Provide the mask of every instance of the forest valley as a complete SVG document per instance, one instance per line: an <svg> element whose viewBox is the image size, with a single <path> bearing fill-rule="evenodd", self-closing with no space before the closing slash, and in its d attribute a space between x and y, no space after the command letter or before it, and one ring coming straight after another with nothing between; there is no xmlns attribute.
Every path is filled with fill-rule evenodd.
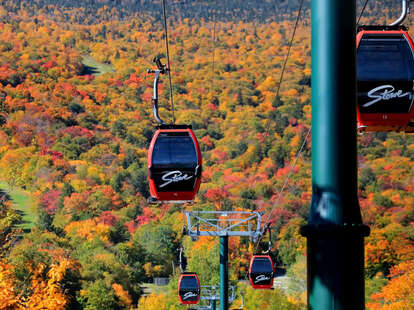
<svg viewBox="0 0 414 310"><path fill-rule="evenodd" d="M149 206L146 162L148 146L156 125L151 112L152 76L147 73L155 56L165 57L164 37L160 16L134 6L135 13L126 14L132 2L144 8L148 1L84 1L89 6L67 6L68 1L40 1L1 1L0 9L0 309L182 309L177 299L178 250L183 244L188 270L196 271L202 285L217 285L219 281L218 238L201 237L196 243L180 234L185 220L182 210L239 210L267 212L278 202L271 217L273 242L272 255L277 266L286 270L288 281L286 289L254 290L244 281L255 245L246 238L229 238L230 282L237 287L238 297L231 307L240 307L242 295L245 309L306 309L306 245L298 230L307 220L311 196L311 140L306 141L304 150L292 172L291 167L311 125L311 58L309 9L308 0L298 27L282 84L278 81L291 37L298 1L275 1L277 10L254 20L247 4L231 17L232 7L206 5L192 18L185 8L199 8L194 0L172 6L169 21L170 54L176 122L193 126L203 153L203 175L200 191L193 206L172 205ZM414 300L414 135L399 133L366 133L358 136L359 198L364 222L371 227L371 235L365 239L366 293L367 309L412 309ZM369 6L361 22L384 23L397 15L398 7L387 9L379 5L390 1L378 1ZM167 77L160 82L160 115L171 118ZM170 285L143 292L144 283L151 283L154 277L170 277ZM282 196L280 191L291 170L289 180ZM256 14L268 11L258 7Z"/></svg>

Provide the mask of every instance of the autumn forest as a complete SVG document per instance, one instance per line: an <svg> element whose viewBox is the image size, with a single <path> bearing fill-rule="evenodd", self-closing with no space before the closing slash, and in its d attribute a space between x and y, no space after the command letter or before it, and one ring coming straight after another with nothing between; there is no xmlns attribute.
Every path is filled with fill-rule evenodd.
<svg viewBox="0 0 414 310"><path fill-rule="evenodd" d="M191 124L200 144L203 157L202 184L193 205L166 204L148 205L147 150L156 126L151 105L153 76L146 69L154 69L153 57L159 56L166 60L160 1L45 1L0 1L0 309L81 309L92 310L115 309L183 309L177 298L179 248L183 247L187 269L196 271L202 285L217 285L219 281L219 245L217 237L201 237L195 243L181 233L186 219L182 210L258 211L271 216L273 246L271 254L284 282L273 290L253 290L246 279L250 259L256 245L247 238L230 238L229 243L229 279L238 294L230 307L249 309L306 309L306 239L300 235L299 228L307 222L312 191L311 137L307 135L311 125L311 58L309 1L305 1L291 50L289 46L300 1L217 1L167 1L172 86L177 124ZM366 309L410 310L414 302L414 135L402 133L365 133L358 136L358 195L364 223L370 226L371 234L365 240ZM368 6L362 22L383 23L398 15L398 3L385 9L380 6L391 1L374 1ZM169 121L172 117L168 79L164 76L159 85L160 115ZM169 285L153 285L153 278L169 278ZM282 81L281 71L288 52L289 56Z"/></svg>

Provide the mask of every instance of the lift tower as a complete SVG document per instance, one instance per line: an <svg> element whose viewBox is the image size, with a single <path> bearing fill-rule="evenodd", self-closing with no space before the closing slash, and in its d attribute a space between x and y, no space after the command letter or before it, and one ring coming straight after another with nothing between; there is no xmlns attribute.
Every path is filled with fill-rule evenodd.
<svg viewBox="0 0 414 310"><path fill-rule="evenodd" d="M249 237L252 241L256 241L262 236L261 225L261 213L257 212L239 211L186 211L187 225L186 234L190 236L194 242L201 236L215 236L220 238L220 310L228 310L229 298L228 294L229 290L228 281L228 238L232 236Z"/></svg>
<svg viewBox="0 0 414 310"><path fill-rule="evenodd" d="M355 40L356 30L356 0L312 0L312 188L313 192L308 225L302 228L302 234L307 237L308 299L308 310L365 310L364 293L364 237L369 234L369 228L363 224L357 194L356 90L356 44Z"/></svg>

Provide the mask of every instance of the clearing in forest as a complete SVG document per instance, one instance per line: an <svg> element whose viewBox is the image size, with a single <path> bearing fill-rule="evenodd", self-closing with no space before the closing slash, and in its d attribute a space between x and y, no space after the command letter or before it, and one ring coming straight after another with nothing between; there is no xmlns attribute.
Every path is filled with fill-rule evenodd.
<svg viewBox="0 0 414 310"><path fill-rule="evenodd" d="M22 217L22 222L17 226L26 231L30 231L34 225L35 220L37 215L36 214L35 207L32 200L30 196L27 192L20 188L16 187L10 187L7 183L0 181L0 188L6 192L9 195L13 205L13 207Z"/></svg>
<svg viewBox="0 0 414 310"><path fill-rule="evenodd" d="M82 61L84 68L82 74L82 75L93 74L94 76L98 76L107 73L113 73L115 72L112 66L111 65L98 62L91 56L89 55L84 55Z"/></svg>

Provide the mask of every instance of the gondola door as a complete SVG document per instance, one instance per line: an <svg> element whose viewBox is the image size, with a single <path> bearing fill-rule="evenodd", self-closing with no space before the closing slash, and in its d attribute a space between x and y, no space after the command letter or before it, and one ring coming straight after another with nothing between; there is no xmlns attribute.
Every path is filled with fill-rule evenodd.
<svg viewBox="0 0 414 310"><path fill-rule="evenodd" d="M183 304L197 304L200 298L200 283L198 277L196 273L183 273L180 277L178 285L178 291L179 301Z"/></svg>
<svg viewBox="0 0 414 310"><path fill-rule="evenodd" d="M358 88L358 102L357 107L358 129L362 131L403 131L410 127L410 120L414 119L414 111L413 107L414 93L414 51L413 43L404 26L364 26L359 28L357 36L357 66Z"/></svg>
<svg viewBox="0 0 414 310"><path fill-rule="evenodd" d="M249 272L249 279L251 284L254 289L269 289L273 287L274 277L274 273L275 271L272 259L269 255L254 255L250 261Z"/></svg>
<svg viewBox="0 0 414 310"><path fill-rule="evenodd" d="M148 177L150 188L150 194L155 201L180 202L188 202L193 200L199 189L201 181L202 160L200 147L190 125L160 125L155 133L151 142L148 154Z"/></svg>

